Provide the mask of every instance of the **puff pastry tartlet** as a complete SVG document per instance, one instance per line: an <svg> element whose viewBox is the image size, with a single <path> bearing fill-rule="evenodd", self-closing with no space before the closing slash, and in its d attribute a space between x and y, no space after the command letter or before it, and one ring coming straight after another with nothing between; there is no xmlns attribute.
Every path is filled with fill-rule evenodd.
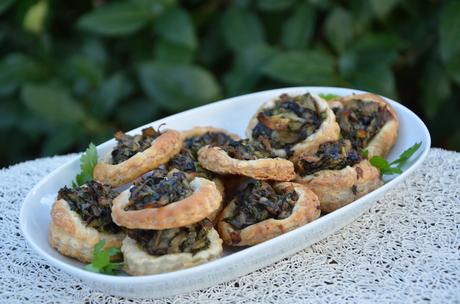
<svg viewBox="0 0 460 304"><path fill-rule="evenodd" d="M148 172L169 161L175 155L179 152L182 146L182 136L180 132L173 130L167 130L163 132L157 131L150 127L142 130L142 134L133 136L118 132L114 135L117 142L117 146L112 151L110 155L103 161L98 163L95 168L93 173L94 179L102 183L117 187L128 183Z"/></svg>
<svg viewBox="0 0 460 304"><path fill-rule="evenodd" d="M314 220L320 216L320 204L317 196L305 186L296 183L288 182L277 183L272 186L268 182L253 180L247 180L241 187L238 195L232 200L219 217L218 227L219 233L226 244L236 246L254 245L275 237L296 228Z"/></svg>
<svg viewBox="0 0 460 304"><path fill-rule="evenodd" d="M261 180L266 180L287 181L292 180L295 176L294 165L288 160L276 157L260 142L246 140L234 141L220 147L208 146L201 148L198 152L198 160L203 167L213 172L221 174L229 174L242 175Z"/></svg>
<svg viewBox="0 0 460 304"><path fill-rule="evenodd" d="M128 230L128 235L124 240L121 248L124 258L124 270L128 273L134 275L140 275L155 274L187 268L210 261L221 255L222 251L222 241L209 220L205 220L190 226L178 228L162 230Z"/></svg>
<svg viewBox="0 0 460 304"><path fill-rule="evenodd" d="M119 227L114 224L111 218L111 201L117 194L109 188L93 181L88 183L81 187L76 189L62 188L59 192L57 200L53 204L51 212L51 220L48 237L50 245L64 255L77 259L83 262L91 262L95 245L102 240L106 241L104 248L113 247L120 248L124 235Z"/></svg>
<svg viewBox="0 0 460 304"><path fill-rule="evenodd" d="M395 110L382 98L376 95L367 93L347 96L336 99L330 103L336 113L336 119L339 124L343 138L350 140L354 148L359 150L363 149L367 149L369 158L373 156L378 155L385 157L393 146L396 141L399 126L399 122Z"/></svg>
<svg viewBox="0 0 460 304"><path fill-rule="evenodd" d="M303 95L293 96L283 94L277 99L269 101L262 105L251 119L246 130L246 134L249 139L261 141L267 141L270 143L273 153L280 157L296 158L297 155L303 152L314 152L320 144L324 142L338 139L340 134L339 127L335 120L335 116L333 112L329 107L327 102L318 96L307 93Z"/></svg>
<svg viewBox="0 0 460 304"><path fill-rule="evenodd" d="M379 170L373 166L354 149L350 141L342 139L338 141L324 143L319 146L318 151L313 155L302 155L299 159L296 164L297 177L295 181L307 186L318 196L321 206L321 210L325 212L331 212L350 203L360 197L381 186L383 183L381 179Z"/></svg>
<svg viewBox="0 0 460 304"><path fill-rule="evenodd" d="M112 217L115 223L121 226L131 229L152 229L159 230L186 226L200 221L212 214L219 208L222 202L222 196L213 181L198 177L191 179L182 171L175 170L167 171L163 166L153 171L151 175L143 178L135 182L131 188L123 192L114 200L112 208Z"/></svg>

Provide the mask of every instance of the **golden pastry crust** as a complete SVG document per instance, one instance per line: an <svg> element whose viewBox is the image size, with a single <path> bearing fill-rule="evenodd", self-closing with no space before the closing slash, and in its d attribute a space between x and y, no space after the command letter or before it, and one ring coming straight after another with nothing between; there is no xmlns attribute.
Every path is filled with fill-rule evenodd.
<svg viewBox="0 0 460 304"><path fill-rule="evenodd" d="M222 197L214 182L200 177L195 177L190 184L193 190L193 194L179 201L157 208L150 208L139 210L124 210L129 204L130 193L129 189L123 192L114 199L112 209L112 218L117 225L125 227L129 229L152 229L159 230L186 226L198 222L211 215L220 208L222 201Z"/></svg>
<svg viewBox="0 0 460 304"><path fill-rule="evenodd" d="M76 212L71 210L67 202L62 199L58 199L53 205L51 212L51 222L49 228L48 238L50 245L62 254L79 260L88 264L92 259L94 246L101 240L106 240L104 248L113 247L120 248L125 233L112 234L100 232L92 227L87 227Z"/></svg>
<svg viewBox="0 0 460 304"><path fill-rule="evenodd" d="M321 111L326 111L327 116L319 128L314 134L312 134L302 141L294 145L291 149L294 154L289 158L294 161L295 161L301 153L306 153L310 154L317 150L318 146L323 143L329 141L333 141L339 139L340 133L340 129L338 123L336 122L334 113L331 109L326 101L317 95L312 94L312 96L315 100L318 107ZM261 112L268 108L274 107L276 98L261 105L257 111L250 120L246 130L246 136L250 139L252 139L252 131L258 122L257 116L259 112ZM278 157L286 157L286 151L283 149L274 149L272 150Z"/></svg>
<svg viewBox="0 0 460 304"><path fill-rule="evenodd" d="M287 232L304 225L316 219L320 216L320 204L317 196L307 187L300 184L288 182L276 183L274 188L282 190L293 186L299 197L289 217L281 220L273 219L268 219L240 230L236 230L229 224L222 219L232 216L236 208L234 199L230 203L224 210L219 217L218 230L225 244L233 246L239 246L254 245L273 238Z"/></svg>
<svg viewBox="0 0 460 304"><path fill-rule="evenodd" d="M240 138L239 136L226 130L221 128L217 128L209 126L196 126L188 130L182 132L182 135L184 139L191 138L189 137L199 136L203 135L208 132L213 133L223 133L227 135L234 140L239 140Z"/></svg>
<svg viewBox="0 0 460 304"><path fill-rule="evenodd" d="M294 164L288 160L280 158L265 158L254 160L242 160L231 158L226 151L218 147L205 146L198 151L198 160L203 167L213 172L221 174L233 174L246 176L261 180L289 181L295 178Z"/></svg>
<svg viewBox="0 0 460 304"><path fill-rule="evenodd" d="M208 233L207 237L210 241L209 247L194 254L190 253L186 253L168 254L160 256L153 256L144 251L137 243L137 242L127 236L124 240L121 248L124 258L124 270L131 275L144 275L162 273L187 268L208 262L220 256L222 252L222 242L216 230L212 228Z"/></svg>
<svg viewBox="0 0 460 304"><path fill-rule="evenodd" d="M363 102L375 102L379 104L384 106L388 110L391 115L391 117L384 125L377 134L376 134L365 148L368 152L368 158L378 155L384 157L387 155L395 143L398 135L399 121L396 113L392 106L381 97L380 96L368 93L363 94L351 95L339 98L334 101L333 106L337 106L337 102L339 102L344 106L350 103L354 100L359 100Z"/></svg>
<svg viewBox="0 0 460 304"><path fill-rule="evenodd" d="M110 157L107 161L99 162L95 168L93 174L95 180L101 183L110 185L113 187L117 187L128 183L141 176L149 171L154 169L167 162L175 155L179 152L182 147L182 135L180 132L173 130L167 130L153 141L150 147L144 151L136 153L136 154L127 160L115 165L110 164Z"/></svg>
<svg viewBox="0 0 460 304"><path fill-rule="evenodd" d="M340 208L350 203L384 184L380 177L380 173L378 169L371 165L369 161L365 159L358 163L352 166L348 166L340 170L325 170L319 171L313 174L302 177L298 175L295 181L309 187L319 198L321 209L324 212L331 212Z"/></svg>

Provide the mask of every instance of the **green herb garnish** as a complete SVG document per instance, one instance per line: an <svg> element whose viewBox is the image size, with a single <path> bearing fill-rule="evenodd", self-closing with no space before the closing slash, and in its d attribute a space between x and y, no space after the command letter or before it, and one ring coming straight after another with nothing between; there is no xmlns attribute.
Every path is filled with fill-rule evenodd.
<svg viewBox="0 0 460 304"><path fill-rule="evenodd" d="M76 177L75 181L72 182L72 187L75 188L81 186L87 182L93 180L93 170L97 163L98 159L97 149L93 143L90 143L84 154L80 157L80 165L81 171Z"/></svg>
<svg viewBox="0 0 460 304"><path fill-rule="evenodd" d="M341 96L333 94L319 94L319 96L327 101L333 100L334 99Z"/></svg>
<svg viewBox="0 0 460 304"><path fill-rule="evenodd" d="M87 270L93 272L105 274L112 275L116 274L120 269L123 263L111 262L110 258L120 253L120 249L112 247L104 249L103 248L106 242L105 240L101 240L95 245L93 253L93 257L92 262L84 267Z"/></svg>
<svg viewBox="0 0 460 304"><path fill-rule="evenodd" d="M401 168L404 164L421 146L421 142L419 142L404 151L399 157L399 158L390 163L381 156L374 156L369 160L372 165L380 170L381 174L389 175L392 174L401 174L402 172ZM367 156L368 152L367 150L363 150L361 154Z"/></svg>

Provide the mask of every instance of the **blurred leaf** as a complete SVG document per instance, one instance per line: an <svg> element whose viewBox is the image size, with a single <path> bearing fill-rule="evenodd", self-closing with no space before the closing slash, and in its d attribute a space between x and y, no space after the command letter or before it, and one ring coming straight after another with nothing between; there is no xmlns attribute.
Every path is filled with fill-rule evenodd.
<svg viewBox="0 0 460 304"><path fill-rule="evenodd" d="M346 78L355 88L369 91L375 93L383 95L390 98L396 98L395 85L395 80L390 66L382 64L378 65L372 65L365 67L359 68L361 69L355 71L351 77Z"/></svg>
<svg viewBox="0 0 460 304"><path fill-rule="evenodd" d="M0 14L4 12L12 6L16 1L17 0L0 0Z"/></svg>
<svg viewBox="0 0 460 304"><path fill-rule="evenodd" d="M401 0L370 0L370 3L372 8L374 12L379 18L383 18L395 7L396 7Z"/></svg>
<svg viewBox="0 0 460 304"><path fill-rule="evenodd" d="M439 29L440 39L440 49L441 57L446 66L449 73L453 80L460 84L460 1L449 1L443 9L440 18L440 25Z"/></svg>
<svg viewBox="0 0 460 304"><path fill-rule="evenodd" d="M157 119L159 115L159 105L153 101L149 100L133 100L128 103L121 104L118 109L115 113L117 121L121 122L123 129L129 129L134 128L139 126L153 121Z"/></svg>
<svg viewBox="0 0 460 304"><path fill-rule="evenodd" d="M33 33L38 34L42 33L44 25L48 10L48 2L45 0L41 0L30 7L25 16L23 25L25 30Z"/></svg>
<svg viewBox="0 0 460 304"><path fill-rule="evenodd" d="M15 124L20 122L20 119L18 113L18 108L17 103L4 100L0 100L0 129L4 129L9 128L14 126Z"/></svg>
<svg viewBox="0 0 460 304"><path fill-rule="evenodd" d="M313 8L309 5L305 3L297 8L294 13L284 24L282 30L282 43L285 47L290 48L302 48L306 46L312 35L315 23L315 12Z"/></svg>
<svg viewBox="0 0 460 304"><path fill-rule="evenodd" d="M71 97L67 91L61 87L50 85L29 85L24 86L21 93L21 99L29 109L49 122L66 124L80 121L85 118L85 114L81 106Z"/></svg>
<svg viewBox="0 0 460 304"><path fill-rule="evenodd" d="M257 0L257 7L262 10L271 11L275 11L284 10L290 8L295 2L295 0Z"/></svg>
<svg viewBox="0 0 460 304"><path fill-rule="evenodd" d="M133 86L124 74L120 73L116 73L104 81L99 90L99 101L96 106L98 114L102 114L102 116L114 110L117 105L121 100L125 98L131 94L133 90Z"/></svg>
<svg viewBox="0 0 460 304"><path fill-rule="evenodd" d="M39 64L31 58L24 55L20 54L11 53L3 59L0 63L0 96L8 95L14 92L22 82L43 79L45 75L45 70L43 66Z"/></svg>
<svg viewBox="0 0 460 304"><path fill-rule="evenodd" d="M152 20L154 16L142 6L131 2L118 2L106 4L82 16L78 21L78 26L82 29L98 34L111 36L122 35L127 35L135 32L145 26L148 22Z"/></svg>
<svg viewBox="0 0 460 304"><path fill-rule="evenodd" d="M441 106L446 102L449 97L451 93L451 89L449 80L448 76L438 62L429 61L421 79L421 92L420 96L422 103L423 109L428 118L433 119L438 112Z"/></svg>
<svg viewBox="0 0 460 304"><path fill-rule="evenodd" d="M276 50L266 45L255 45L241 51L237 56L234 63L233 68L229 73L225 75L224 80L227 95L232 96L249 92L254 89L254 87L257 83L259 81L263 66L272 59L276 52Z"/></svg>
<svg viewBox="0 0 460 304"><path fill-rule="evenodd" d="M157 62L147 62L140 65L139 72L140 81L143 89L146 94L154 99L166 109L173 111L179 111L198 106L216 99L220 96L220 89L218 84L212 75L206 70L198 66L192 65L179 65Z"/></svg>
<svg viewBox="0 0 460 304"><path fill-rule="evenodd" d="M103 72L99 66L88 58L81 56L73 56L70 61L70 69L66 68L70 74L74 81L78 81L85 80L90 87L95 87L99 86L102 80L103 76Z"/></svg>
<svg viewBox="0 0 460 304"><path fill-rule="evenodd" d="M57 128L50 133L44 142L42 148L41 155L55 155L64 152L72 146L75 142L75 135L72 129L78 126L72 126L70 127L63 127Z"/></svg>
<svg viewBox="0 0 460 304"><path fill-rule="evenodd" d="M221 28L224 39L226 43L232 50L237 51L249 47L250 45L259 44L264 41L264 29L258 17L249 10L234 7L227 10L224 14L222 18Z"/></svg>
<svg viewBox="0 0 460 304"><path fill-rule="evenodd" d="M267 65L263 69L265 75L288 84L299 85L332 85L337 82L334 73L334 62L332 58L324 52L316 51L303 52L297 51L290 51L288 52L280 53Z"/></svg>
<svg viewBox="0 0 460 304"><path fill-rule="evenodd" d="M194 28L194 25L188 14L184 9L174 8L161 15L157 20L155 24L155 32L161 37L172 43L192 49L196 49L197 45L197 40Z"/></svg>
<svg viewBox="0 0 460 304"><path fill-rule="evenodd" d="M94 38L90 38L90 39L85 40L82 47L82 52L81 50L82 55L88 58L92 61L100 65L102 65L106 64L108 55L107 51L102 43L99 39Z"/></svg>
<svg viewBox="0 0 460 304"><path fill-rule="evenodd" d="M344 51L344 50L353 37L352 26L353 22L350 14L344 9L338 6L332 12L328 17L325 24L325 29L326 33L329 43L333 46L336 51L340 52Z"/></svg>
<svg viewBox="0 0 460 304"><path fill-rule="evenodd" d="M195 52L189 48L166 41L163 39L157 39L155 46L155 57L157 61L165 62L169 62L179 64L185 64L190 63L194 60Z"/></svg>

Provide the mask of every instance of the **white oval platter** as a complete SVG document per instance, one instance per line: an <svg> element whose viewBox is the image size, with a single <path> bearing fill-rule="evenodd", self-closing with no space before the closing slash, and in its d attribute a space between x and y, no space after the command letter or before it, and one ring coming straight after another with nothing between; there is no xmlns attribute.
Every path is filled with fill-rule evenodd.
<svg viewBox="0 0 460 304"><path fill-rule="evenodd" d="M30 245L52 265L79 278L89 286L113 295L154 298L168 296L204 288L233 279L273 263L297 252L328 236L353 221L369 208L386 192L402 181L421 164L428 154L431 143L429 132L423 122L411 111L402 105L392 100L387 99L395 109L400 120L400 127L398 139L388 158L392 161L404 150L417 142L422 142L422 146L406 165L402 174L398 176L387 177L385 185L344 207L338 210L323 216L309 224L265 242L251 247L235 249L226 249L222 257L214 261L187 269L168 273L144 276L112 276L94 273L84 270L81 263L61 255L48 244L48 227L50 220L50 210L58 189L65 185L69 185L79 171L79 156L68 162L49 174L32 189L23 202L20 214L20 225L24 236ZM365 92L358 90L328 87L296 87L264 91L227 99L167 117L138 128L128 133L136 133L146 126L156 127L166 122L166 127L184 130L198 125L205 126L209 125L223 128L243 136L247 123L258 107L264 102L277 97L282 93L301 94L308 92L315 94L334 94L343 96ZM99 155L105 155L116 142L112 139L98 146Z"/></svg>

